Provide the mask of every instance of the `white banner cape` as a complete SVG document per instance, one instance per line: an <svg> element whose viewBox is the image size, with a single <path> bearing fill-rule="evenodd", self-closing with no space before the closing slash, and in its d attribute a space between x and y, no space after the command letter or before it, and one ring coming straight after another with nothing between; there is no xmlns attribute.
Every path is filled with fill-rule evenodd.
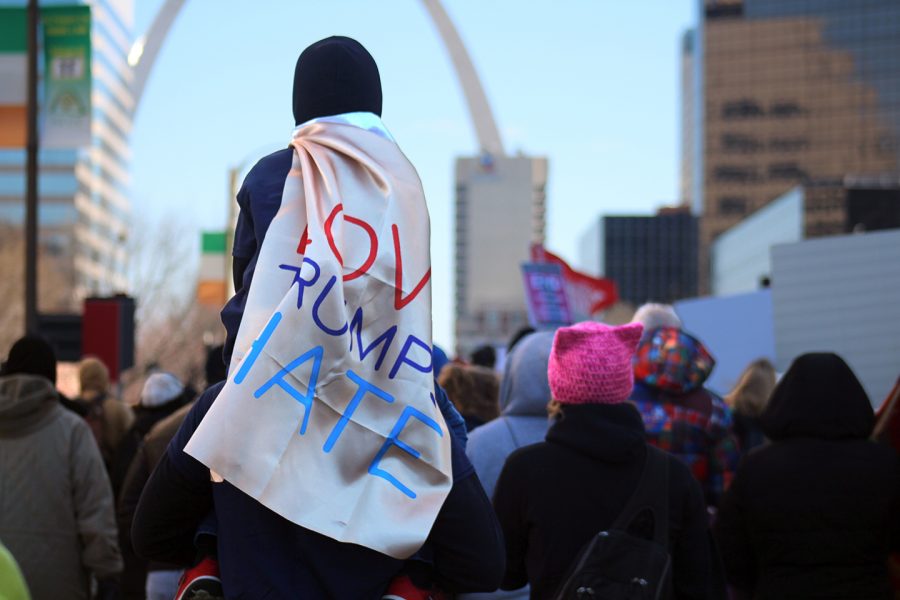
<svg viewBox="0 0 900 600"><path fill-rule="evenodd" d="M264 238L243 315L227 383L184 450L233 485L292 522L343 542L362 545L397 558L407 558L423 544L452 483L449 433L434 399L431 347L431 299L428 213L418 173L387 134L332 120L317 120L296 128L293 138L294 157L279 209Z"/></svg>

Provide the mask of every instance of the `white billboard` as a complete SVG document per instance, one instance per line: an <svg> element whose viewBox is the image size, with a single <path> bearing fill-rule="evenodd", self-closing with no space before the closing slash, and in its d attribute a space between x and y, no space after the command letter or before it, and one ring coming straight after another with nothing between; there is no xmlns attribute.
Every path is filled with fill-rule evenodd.
<svg viewBox="0 0 900 600"><path fill-rule="evenodd" d="M808 352L831 351L842 356L860 379L874 406L881 405L900 374L900 229L865 234L822 238L775 246L772 250L774 316L777 368L783 372L798 355Z"/></svg>

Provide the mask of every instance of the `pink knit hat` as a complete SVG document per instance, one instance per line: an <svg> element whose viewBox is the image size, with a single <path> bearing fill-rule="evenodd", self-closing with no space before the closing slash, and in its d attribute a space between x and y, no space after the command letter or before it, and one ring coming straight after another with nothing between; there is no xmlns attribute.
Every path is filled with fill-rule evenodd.
<svg viewBox="0 0 900 600"><path fill-rule="evenodd" d="M643 326L637 322L615 327L595 322L583 322L572 326L558 329L555 335L548 365L548 376L552 398L563 404L615 404L625 402L629 397L633 387L633 356L642 334Z"/></svg>

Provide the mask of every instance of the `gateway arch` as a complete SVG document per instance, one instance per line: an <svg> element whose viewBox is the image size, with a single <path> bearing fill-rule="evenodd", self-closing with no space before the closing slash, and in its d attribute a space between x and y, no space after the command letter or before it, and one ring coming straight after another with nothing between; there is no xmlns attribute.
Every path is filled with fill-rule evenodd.
<svg viewBox="0 0 900 600"><path fill-rule="evenodd" d="M507 156L490 106L469 54L440 0L421 0L447 51L463 93L479 147L477 155L457 158L455 168L455 228L454 317L457 354L466 356L480 345L504 346L513 333L529 323L519 266L529 260L529 246L544 243L546 221L545 190L549 162L544 157ZM165 0L147 34L136 43L128 59L134 69L133 92L136 111L149 75L167 34L186 0Z"/></svg>
<svg viewBox="0 0 900 600"><path fill-rule="evenodd" d="M463 91L471 121L474 127L481 152L495 156L504 156L504 151L499 131L485 93L470 57L456 29L439 0L421 0L433 22L450 57L458 80ZM134 72L132 88L134 100L134 112L138 108L147 80L169 31L186 0L165 0L147 33L136 42L129 56Z"/></svg>

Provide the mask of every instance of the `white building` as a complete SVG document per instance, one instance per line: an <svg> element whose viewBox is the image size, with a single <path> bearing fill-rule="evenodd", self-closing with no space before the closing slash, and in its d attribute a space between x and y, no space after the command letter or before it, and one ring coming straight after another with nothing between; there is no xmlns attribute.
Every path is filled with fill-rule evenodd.
<svg viewBox="0 0 900 600"><path fill-rule="evenodd" d="M783 372L797 356L803 353L829 351L841 355L854 371L876 407L882 403L900 375L900 242L900 229L871 233L823 238L776 246L772 251L773 285L772 291L777 369Z"/></svg>
<svg viewBox="0 0 900 600"><path fill-rule="evenodd" d="M847 176L840 179L813 181L794 188L764 206L722 234L714 241L711 251L711 292L717 296L749 292L758 289L764 279L771 280L772 268L771 248L778 244L797 242L804 239L825 237L856 232L868 232L900 228L900 176L871 177L859 176Z"/></svg>
<svg viewBox="0 0 900 600"><path fill-rule="evenodd" d="M767 205L718 237L712 244L711 259L711 290L714 297L752 292L760 288L763 280L771 277L771 268L770 248L776 244L801 241L804 237L804 205L802 188L796 188Z"/></svg>
<svg viewBox="0 0 900 600"><path fill-rule="evenodd" d="M598 216L593 219L593 221L578 239L578 244L577 267L582 271L594 276L601 276L605 275L604 238L604 225L602 216Z"/></svg>
<svg viewBox="0 0 900 600"><path fill-rule="evenodd" d="M464 356L482 344L505 345L513 333L528 322L520 264L529 260L529 248L532 243L543 243L545 234L545 191L548 167L546 158L492 156L485 153L482 157L458 158L456 164L456 216L455 239L456 336L457 352Z"/></svg>

